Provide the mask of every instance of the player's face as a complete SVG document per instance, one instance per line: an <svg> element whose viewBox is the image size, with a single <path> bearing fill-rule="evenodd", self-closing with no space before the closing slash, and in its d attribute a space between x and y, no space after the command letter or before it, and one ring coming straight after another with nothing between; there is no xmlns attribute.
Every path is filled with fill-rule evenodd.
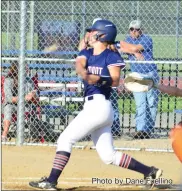
<svg viewBox="0 0 182 191"><path fill-rule="evenodd" d="M130 36L133 38L138 38L141 34L141 29L130 28L129 30L130 32Z"/></svg>

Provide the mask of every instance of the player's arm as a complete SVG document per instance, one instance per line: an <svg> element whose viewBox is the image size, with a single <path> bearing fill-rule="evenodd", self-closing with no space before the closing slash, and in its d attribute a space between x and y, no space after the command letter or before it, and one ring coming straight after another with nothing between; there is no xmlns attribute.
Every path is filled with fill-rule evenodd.
<svg viewBox="0 0 182 191"><path fill-rule="evenodd" d="M81 51L76 59L76 64L75 62L76 70L77 74L84 80L88 82L88 84L96 84L100 78L98 75L90 74L88 74L88 73L85 67L86 67L87 60L89 56L88 51L85 49Z"/></svg>
<svg viewBox="0 0 182 191"><path fill-rule="evenodd" d="M125 68L125 64L122 57L121 57L119 53L115 52L116 53L110 54L110 55L107 59L108 64L108 68L110 75L112 83L111 84L112 87L117 87L119 84L121 72L121 70Z"/></svg>
<svg viewBox="0 0 182 191"><path fill-rule="evenodd" d="M113 67L109 67L110 76L100 76L92 74L86 75L88 76L84 79L89 83L87 84L95 84L107 86L117 87L119 85L120 73L121 69L120 67L112 66Z"/></svg>
<svg viewBox="0 0 182 191"><path fill-rule="evenodd" d="M121 69L123 69L125 66L125 64L123 60L118 52L113 52L109 54L106 60L107 66L110 74L109 76L105 76L99 75L101 76L90 74L92 75L88 75L87 80L89 84L96 84L111 87L117 87L119 84L120 79L120 75Z"/></svg>
<svg viewBox="0 0 182 191"><path fill-rule="evenodd" d="M161 85L157 85L157 87L161 92L169 94L169 95L182 97L182 89L180 89L176 87Z"/></svg>
<svg viewBox="0 0 182 191"><path fill-rule="evenodd" d="M76 72L81 78L85 80L87 75L87 72L85 68L87 60L88 59L84 56L78 56L76 59L75 68L76 66Z"/></svg>
<svg viewBox="0 0 182 191"><path fill-rule="evenodd" d="M87 48L87 43L86 43L84 38L82 39L81 39L79 44L78 47L79 52L80 51L86 48Z"/></svg>
<svg viewBox="0 0 182 191"><path fill-rule="evenodd" d="M120 78L121 72L121 67L117 66L111 66L113 67L109 67L110 77L111 75L112 82L111 86L114 87L120 86L119 85Z"/></svg>

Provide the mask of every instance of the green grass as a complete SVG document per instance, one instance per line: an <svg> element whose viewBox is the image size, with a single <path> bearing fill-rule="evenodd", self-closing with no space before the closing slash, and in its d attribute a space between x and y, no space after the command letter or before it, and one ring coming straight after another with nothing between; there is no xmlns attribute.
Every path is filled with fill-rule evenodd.
<svg viewBox="0 0 182 191"><path fill-rule="evenodd" d="M170 112L172 112L176 109L182 109L182 98L176 98L172 96L170 97L164 95L159 97L158 108L158 112L163 113ZM118 100L119 112L122 113L132 113L134 114L136 110L136 107L135 102L133 98L127 98L125 99L120 99Z"/></svg>
<svg viewBox="0 0 182 191"><path fill-rule="evenodd" d="M168 113L174 112L175 109L182 109L182 98L176 98L172 96L171 97L166 95L164 95L159 97L158 108L158 112L161 113ZM120 115L121 114L135 114L136 110L136 107L135 102L133 98L129 98L128 97L124 98L120 98L118 101L118 106ZM65 108L71 112L78 111L82 110L81 109L81 105L82 103L79 104L69 103L69 106ZM62 103L58 102L56 103L62 105L60 104ZM48 103L45 103L41 105L45 105Z"/></svg>
<svg viewBox="0 0 182 191"><path fill-rule="evenodd" d="M159 36L151 36L153 40L153 44L154 56L156 58L176 58L176 50L177 52L176 45L176 39L178 42L178 57L181 58L182 58L182 36L181 36L177 39L173 36L161 36L157 35ZM3 32L2 33L2 49L8 49L7 46L7 37L9 38L9 45L11 45L12 44L11 39L12 39L12 35L11 33L7 36L7 33ZM14 47L8 48L11 49L19 49L20 45L20 37L18 33L17 32L14 36L15 36L15 40ZM38 37L37 33L34 33L34 48L35 50L38 49ZM31 41L30 37L30 33L27 33L27 50L30 50ZM126 35L121 35L120 33L117 37L117 40L124 40ZM66 47L66 44L65 45Z"/></svg>
<svg viewBox="0 0 182 191"><path fill-rule="evenodd" d="M3 32L1 34L2 39L1 37L2 41L2 50L10 50L14 49L16 50L20 48L20 34L16 33L15 35L9 34L8 36L7 33ZM27 33L26 37L27 41L26 49L29 50L31 49L31 41L30 37L31 39L30 33ZM34 45L34 50L37 50L38 48L38 36L36 32L34 35L33 43ZM13 44L11 40L12 40L13 36L15 36L15 41L14 43L15 47L12 47L12 43ZM7 47L7 43L9 39L9 48Z"/></svg>
<svg viewBox="0 0 182 191"><path fill-rule="evenodd" d="M177 52L176 43L176 39L177 41L178 40L178 58L182 58L182 36L181 36L177 39L175 38L177 37L173 36L161 36L163 35L153 36L151 34L151 36L153 40L153 50L154 58L176 58L176 50ZM126 35L118 35L117 38L117 40L124 40Z"/></svg>

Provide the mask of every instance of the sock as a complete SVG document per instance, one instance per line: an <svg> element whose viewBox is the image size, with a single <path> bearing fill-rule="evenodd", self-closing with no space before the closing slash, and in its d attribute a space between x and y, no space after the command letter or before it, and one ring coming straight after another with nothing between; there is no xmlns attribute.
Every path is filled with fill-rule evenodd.
<svg viewBox="0 0 182 191"><path fill-rule="evenodd" d="M149 174L151 171L151 167L145 165L139 162L133 158L128 155L124 153L123 153L119 166L123 167L124 168L130 169L131 170L136 171L145 175Z"/></svg>
<svg viewBox="0 0 182 191"><path fill-rule="evenodd" d="M57 185L57 181L62 172L68 161L70 157L70 153L63 151L59 151L55 153L57 154L56 155L53 163L53 167L52 169L49 177L48 180L51 183L56 183Z"/></svg>

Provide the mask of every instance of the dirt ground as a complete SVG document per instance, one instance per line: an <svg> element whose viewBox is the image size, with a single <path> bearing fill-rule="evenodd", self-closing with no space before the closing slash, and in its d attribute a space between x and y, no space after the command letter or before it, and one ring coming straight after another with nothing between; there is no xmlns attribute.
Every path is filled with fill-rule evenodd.
<svg viewBox="0 0 182 191"><path fill-rule="evenodd" d="M100 159L97 154L96 150L89 150L73 149L72 155L59 180L58 188L61 190L63 189L72 190L121 190L125 189L130 190L140 190L143 188L134 184L119 183L119 181L126 180L127 177L129 181L132 179L139 180L143 178L142 175L133 171L125 169L110 165L105 165ZM12 146L2 145L2 190L33 190L33 188L29 187L28 182L33 180L37 180L43 176L49 176L50 171L52 167L52 163L55 155L55 151L56 147L40 146ZM180 175L182 171L181 164L173 153L160 153L137 151L126 151L124 152L132 156L138 160L146 164L150 165L154 165L163 169L163 178L159 186L158 184L154 189L160 188L161 189L166 189L170 187L169 184L180 184Z"/></svg>

